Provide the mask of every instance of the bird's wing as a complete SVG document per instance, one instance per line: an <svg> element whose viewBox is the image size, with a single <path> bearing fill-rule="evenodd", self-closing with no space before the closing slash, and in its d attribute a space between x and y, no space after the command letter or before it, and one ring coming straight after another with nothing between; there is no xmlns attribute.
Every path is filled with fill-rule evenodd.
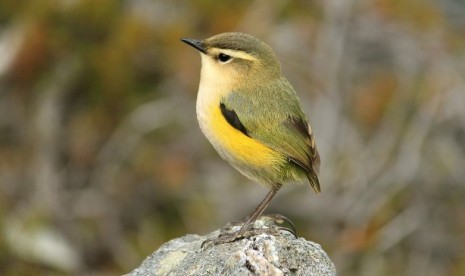
<svg viewBox="0 0 465 276"><path fill-rule="evenodd" d="M246 135L257 140L284 155L293 163L299 166L305 171L310 182L315 191L319 192L320 188L317 175L319 168L320 160L311 129L308 124L304 113L301 107L297 96L291 85L284 78L267 84L248 91L234 91L222 100L220 107L223 115L231 125Z"/></svg>

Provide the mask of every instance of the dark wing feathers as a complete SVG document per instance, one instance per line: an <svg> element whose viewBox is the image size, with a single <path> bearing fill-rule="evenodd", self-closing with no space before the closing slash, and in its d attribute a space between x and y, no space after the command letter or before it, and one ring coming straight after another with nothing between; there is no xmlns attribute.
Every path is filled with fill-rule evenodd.
<svg viewBox="0 0 465 276"><path fill-rule="evenodd" d="M285 123L289 128L294 130L295 134L298 134L305 143L305 149L300 152L305 152L305 154L298 154L295 156L289 156L289 159L294 163L303 169L307 172L307 176L314 190L318 193L322 192L321 191L317 174L319 170L320 162L320 158L318 152L316 148L315 141L311 130L308 124L302 118L298 117L289 117Z"/></svg>
<svg viewBox="0 0 465 276"><path fill-rule="evenodd" d="M248 132L247 130L241 122L238 116L234 110L232 109L228 109L225 105L224 103L220 103L220 107L222 114L228 123L236 129L240 131L244 134L248 136Z"/></svg>
<svg viewBox="0 0 465 276"><path fill-rule="evenodd" d="M308 147L309 152L308 155L310 163L313 164L313 168L307 168L315 170L318 174L320 160L318 152L316 148L315 142L312 131L309 127L308 123L301 118L295 117L289 117L288 121L286 122L288 126L295 129L298 134L304 139L305 143Z"/></svg>

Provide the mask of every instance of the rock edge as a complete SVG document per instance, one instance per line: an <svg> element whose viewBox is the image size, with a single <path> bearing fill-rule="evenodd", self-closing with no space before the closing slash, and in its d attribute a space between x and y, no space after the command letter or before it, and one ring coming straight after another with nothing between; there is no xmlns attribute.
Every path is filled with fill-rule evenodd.
<svg viewBox="0 0 465 276"><path fill-rule="evenodd" d="M290 232L280 230L278 235L261 234L231 243L216 245L210 244L201 248L202 242L207 239L218 236L222 230L217 230L204 236L190 234L167 242L144 260L140 266L126 275L133 276L164 275L336 275L336 270L334 265L320 245L302 238L295 238ZM263 221L258 220L254 227L267 227ZM239 230L238 226L232 230Z"/></svg>

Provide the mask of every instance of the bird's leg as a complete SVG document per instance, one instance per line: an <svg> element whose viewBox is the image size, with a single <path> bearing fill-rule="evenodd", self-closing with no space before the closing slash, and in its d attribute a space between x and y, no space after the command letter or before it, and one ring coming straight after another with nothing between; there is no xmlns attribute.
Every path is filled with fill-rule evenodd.
<svg viewBox="0 0 465 276"><path fill-rule="evenodd" d="M223 234L218 237L219 238L208 239L203 242L201 246L202 248L206 244L211 242L215 244L221 244L226 243L233 242L237 240L242 239L248 236L253 236L260 233L257 233L261 231L254 231L253 226L255 221L258 219L269 204L272 199L283 185L278 184L273 186L265 197L250 216L247 219L239 231L233 233Z"/></svg>
<svg viewBox="0 0 465 276"><path fill-rule="evenodd" d="M243 234L253 227L254 222L260 217L273 198L282 186L283 185L279 184L277 185L272 187L261 203L257 206L253 213L248 217L244 224L238 232L238 235Z"/></svg>

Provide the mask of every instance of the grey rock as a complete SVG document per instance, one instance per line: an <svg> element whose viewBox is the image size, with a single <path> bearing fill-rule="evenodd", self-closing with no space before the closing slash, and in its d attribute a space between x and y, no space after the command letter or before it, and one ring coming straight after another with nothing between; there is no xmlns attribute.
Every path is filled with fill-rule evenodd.
<svg viewBox="0 0 465 276"><path fill-rule="evenodd" d="M205 236L194 235L190 234L170 241L164 244L147 258L142 264L127 275L134 276L161 275L336 275L336 268L319 244L300 238L296 238L289 231L278 231L276 235L264 234L257 235L230 243L215 245L208 243L201 248L201 243L207 239L216 237L225 230L217 230ZM266 222L259 220L255 224L256 228L265 228L269 226ZM230 230L238 230L240 226L234 226Z"/></svg>

